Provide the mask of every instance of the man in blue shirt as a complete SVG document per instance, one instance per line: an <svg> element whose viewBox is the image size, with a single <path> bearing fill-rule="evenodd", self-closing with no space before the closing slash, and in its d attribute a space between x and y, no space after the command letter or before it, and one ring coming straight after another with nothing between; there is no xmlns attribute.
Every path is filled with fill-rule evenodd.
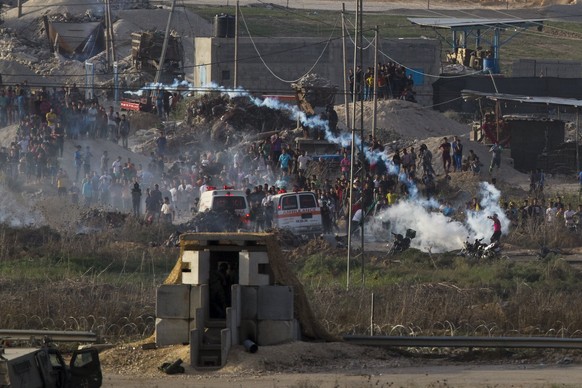
<svg viewBox="0 0 582 388"><path fill-rule="evenodd" d="M287 151L284 147L280 156L278 161L282 172L287 173L289 172L289 165L291 160L291 156L287 153Z"/></svg>

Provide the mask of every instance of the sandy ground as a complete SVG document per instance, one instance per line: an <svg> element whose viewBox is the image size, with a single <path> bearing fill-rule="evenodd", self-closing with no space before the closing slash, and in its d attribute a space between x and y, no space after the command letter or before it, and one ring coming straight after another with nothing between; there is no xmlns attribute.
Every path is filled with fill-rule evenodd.
<svg viewBox="0 0 582 388"><path fill-rule="evenodd" d="M240 378L219 379L202 376L171 376L147 379L148 387L158 387L177 388L194 386L207 388L232 387L278 388L283 387L309 388L380 387L475 387L519 388L555 387L559 386L572 387L579 386L582 379L582 366L551 366L540 364L536 365L505 366L477 365L432 365L398 368L385 368L374 370L346 370L336 373L281 374ZM143 381L134 377L109 375L105 377L103 387L118 387L137 388L143 386Z"/></svg>

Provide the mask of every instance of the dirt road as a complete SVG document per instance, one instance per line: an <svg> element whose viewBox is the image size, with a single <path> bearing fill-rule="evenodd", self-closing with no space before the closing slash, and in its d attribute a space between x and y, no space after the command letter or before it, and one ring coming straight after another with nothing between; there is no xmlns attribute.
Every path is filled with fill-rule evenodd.
<svg viewBox="0 0 582 388"><path fill-rule="evenodd" d="M508 366L502 365L455 365L439 366L431 365L415 367L353 370L330 373L306 374L283 374L238 378L215 377L207 374L196 376L164 376L146 379L135 376L105 375L103 387L115 387L136 388L145 386L175 388L196 386L209 388L230 387L274 388L287 387L324 388L331 387L437 387L531 387L578 386L582 380L582 365L533 365L525 364Z"/></svg>

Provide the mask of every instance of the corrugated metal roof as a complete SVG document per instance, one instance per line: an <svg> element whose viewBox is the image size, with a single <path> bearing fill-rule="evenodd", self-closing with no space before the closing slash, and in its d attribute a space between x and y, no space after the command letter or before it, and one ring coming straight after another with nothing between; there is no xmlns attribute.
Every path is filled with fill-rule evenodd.
<svg viewBox="0 0 582 388"><path fill-rule="evenodd" d="M499 19L473 18L407 18L411 23L426 27L443 28L452 29L470 27L498 27L505 28L514 26L515 27L524 27L525 25L542 24L545 19L515 19L517 18Z"/></svg>
<svg viewBox="0 0 582 388"><path fill-rule="evenodd" d="M461 95L465 100L481 98L486 98L494 101L499 100L515 101L516 102L563 106L576 107L582 107L582 100L570 98L538 96L530 96L496 93L488 93L464 89L461 91Z"/></svg>

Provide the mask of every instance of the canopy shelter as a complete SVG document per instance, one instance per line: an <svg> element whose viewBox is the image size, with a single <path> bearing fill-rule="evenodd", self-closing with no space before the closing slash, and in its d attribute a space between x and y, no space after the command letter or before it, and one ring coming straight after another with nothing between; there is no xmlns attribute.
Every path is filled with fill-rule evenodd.
<svg viewBox="0 0 582 388"><path fill-rule="evenodd" d="M518 19L514 18L500 19L470 18L407 18L410 22L419 26L432 28L446 41L450 43L452 51L448 57L468 67L499 74L499 51L501 46L507 43L520 33L532 27L536 28L541 31L544 19ZM452 42L440 34L440 29L446 29L452 31ZM473 36L475 40L475 50L468 48L468 42ZM511 32L508 37L502 41L501 32ZM481 47L483 43L489 46L486 50Z"/></svg>
<svg viewBox="0 0 582 388"><path fill-rule="evenodd" d="M103 23L99 22L69 23L51 22L45 20L47 33L52 51L70 58L83 61L103 51L105 43Z"/></svg>

